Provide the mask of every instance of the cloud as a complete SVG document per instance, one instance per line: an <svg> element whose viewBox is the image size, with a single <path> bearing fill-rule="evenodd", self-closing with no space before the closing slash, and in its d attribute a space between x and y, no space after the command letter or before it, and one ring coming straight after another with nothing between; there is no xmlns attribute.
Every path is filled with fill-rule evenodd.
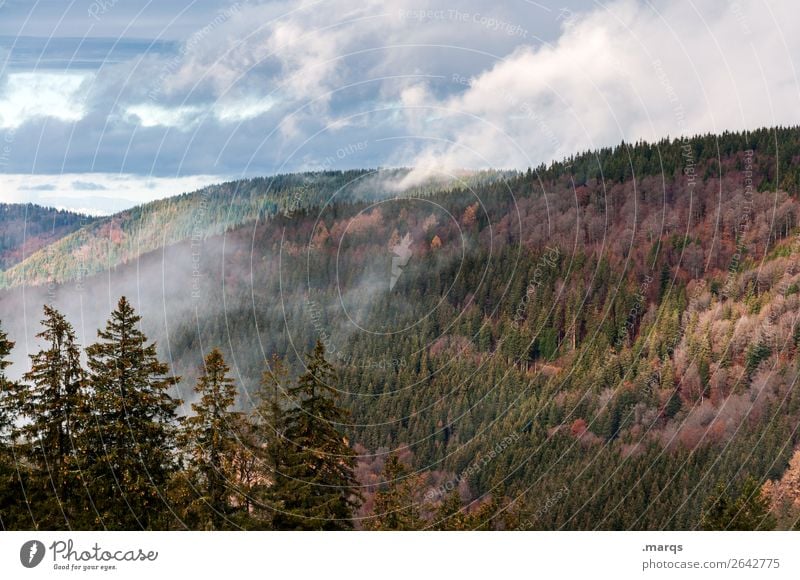
<svg viewBox="0 0 800 580"><path fill-rule="evenodd" d="M76 180L71 183L72 190L81 191L98 191L107 190L107 187L101 184L87 181Z"/></svg>
<svg viewBox="0 0 800 580"><path fill-rule="evenodd" d="M0 129L17 129L31 119L48 118L66 122L80 121L86 114L85 97L93 75L89 73L16 72L7 75L0 96Z"/></svg>
<svg viewBox="0 0 800 580"><path fill-rule="evenodd" d="M169 107L146 103L129 106L125 109L124 116L128 122L138 123L142 127L146 128L159 127L176 128L182 130L189 130L198 122L203 108L196 106L185 106Z"/></svg>
<svg viewBox="0 0 800 580"><path fill-rule="evenodd" d="M465 92L440 99L430 99L423 105L440 111L440 121L427 124L427 135L446 139L449 143L428 146L414 158L414 163L426 167L454 167L465 166L524 167L567 156L578 151L641 139L656 140L668 135L672 137L800 122L797 79L792 57L800 53L800 39L784 33L779 23L787 22L793 6L789 1L771 2L768 10L763 4L704 0L688 6L681 2L659 2L651 5L631 0L619 0L583 14L574 14L564 23L561 36L554 45L521 46L487 70L468 79Z"/></svg>
<svg viewBox="0 0 800 580"><path fill-rule="evenodd" d="M46 183L34 185L25 183L19 185L17 189L20 191L54 191L57 189L56 185L50 183Z"/></svg>
<svg viewBox="0 0 800 580"><path fill-rule="evenodd" d="M343 0L308 3L280 0L267 3L236 3L221 11L212 1L193 14L180 42L152 45L146 41L132 42L112 59L80 58L99 67L89 72L11 71L0 83L0 140L4 129L16 129L2 168L11 173L131 174L168 176L177 174L256 175L318 167L334 168L416 165L411 181L460 168L502 167L525 168L591 148L636 140L800 122L800 96L793 57L800 54L800 36L789 34L796 9L790 0L757 3L740 0L635 0L496 3L485 0L465 0L456 7L431 0ZM31 56L14 62L36 62ZM153 39L163 31L153 27Z"/></svg>
<svg viewBox="0 0 800 580"><path fill-rule="evenodd" d="M5 174L0 182L0 202L13 203L33 203L87 213L101 215L112 213L149 201L194 191L206 186L228 180L227 176L217 175L197 175L177 177L161 177L126 174L107 174L103 173L75 174L59 175Z"/></svg>
<svg viewBox="0 0 800 580"><path fill-rule="evenodd" d="M135 122L143 128L165 127L188 131L194 129L198 123L214 119L223 124L238 123L254 119L266 113L272 109L276 101L270 97L265 98L246 98L242 100L235 100L231 99L211 104L169 107L150 103L144 103L125 107L124 118L129 122Z"/></svg>
<svg viewBox="0 0 800 580"><path fill-rule="evenodd" d="M212 107L215 118L222 123L238 123L256 118L270 111L276 105L276 100L270 96L265 98L251 98L238 101L219 102Z"/></svg>

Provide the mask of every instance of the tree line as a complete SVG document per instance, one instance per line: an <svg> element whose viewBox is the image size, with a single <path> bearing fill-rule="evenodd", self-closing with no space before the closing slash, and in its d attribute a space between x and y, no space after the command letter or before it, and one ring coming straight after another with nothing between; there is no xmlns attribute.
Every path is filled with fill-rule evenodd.
<svg viewBox="0 0 800 580"><path fill-rule="evenodd" d="M30 357L31 367L18 382L5 375L14 343L0 329L0 529L92 530L185 529L347 530L471 529L492 527L492 519L503 511L499 501L484 502L467 511L456 490L434 506L422 503L423 479L394 453L388 455L381 473L382 483L370 489L356 481L356 454L341 431L349 412L337 403L338 379L320 341L308 355L305 371L293 380L285 363L276 355L269 361L249 412L238 410L236 384L220 350L214 347L205 357L194 391L191 413L181 417L178 412L183 402L175 392L181 377L171 376L169 365L158 358L156 347L140 330L141 318L124 296L93 343L82 352L72 326L60 311L46 304L38 338L43 347ZM370 494L372 509L364 515L362 488Z"/></svg>
<svg viewBox="0 0 800 580"><path fill-rule="evenodd" d="M192 413L182 417L177 412L182 402L174 392L180 378L170 375L168 365L157 358L156 346L139 329L140 318L124 296L93 344L85 349L85 364L72 326L57 309L45 305L41 331L37 336L43 347L30 357L31 365L20 381L10 381L5 374L13 342L0 332L0 454L0 522L4 529L220 529L243 528L284 529L346 529L352 527L352 514L360 499L354 475L354 454L336 426L347 414L334 402L333 372L320 343L310 355L305 372L293 383L279 358L266 371L252 412L235 411L237 389L221 352L216 348L206 356L195 390Z"/></svg>

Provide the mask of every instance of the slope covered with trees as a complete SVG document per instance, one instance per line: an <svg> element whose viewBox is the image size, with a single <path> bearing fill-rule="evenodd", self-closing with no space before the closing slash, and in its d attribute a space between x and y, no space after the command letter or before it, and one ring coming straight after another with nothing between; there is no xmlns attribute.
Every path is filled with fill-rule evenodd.
<svg viewBox="0 0 800 580"><path fill-rule="evenodd" d="M32 204L12 204L0 203L0 271L8 269L32 254L94 221L91 217L63 210L43 207Z"/></svg>
<svg viewBox="0 0 800 580"><path fill-rule="evenodd" d="M47 289L11 289L0 296L4 313L49 302L88 328L104 326L95 311L113 295L134 296L143 333L158 340L158 354L182 380L175 385L176 415L187 417L185 435L177 435L162 502L175 512L154 526L299 528L709 529L793 527L800 514L794 503L774 499L792 496L786 469L799 442L800 400L795 384L800 343L800 256L796 164L800 151L797 128L616 147L486 183L457 183L442 191L423 189L395 196L303 207L202 239L176 243L103 275ZM35 333L16 316L3 321L10 340L20 341ZM77 341L88 345L97 339L77 333ZM89 384L106 373L90 369ZM226 489L210 472L225 474ZM216 452L199 442L217 441Z"/></svg>

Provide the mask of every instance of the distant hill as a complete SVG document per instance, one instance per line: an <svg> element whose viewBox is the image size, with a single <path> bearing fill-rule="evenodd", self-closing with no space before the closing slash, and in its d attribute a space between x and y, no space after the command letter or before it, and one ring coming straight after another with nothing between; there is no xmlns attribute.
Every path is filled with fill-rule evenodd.
<svg viewBox="0 0 800 580"><path fill-rule="evenodd" d="M31 204L12 204L0 203L0 270L6 270L43 248L93 222L94 218L77 213Z"/></svg>
<svg viewBox="0 0 800 580"><path fill-rule="evenodd" d="M149 203L105 217L86 221L74 220L73 228L32 245L23 262L19 259L9 262L10 268L0 274L0 287L11 287L24 283L30 286L71 281L124 264L148 252L186 240L200 241L247 223L272 219L277 215L292 216L326 204L340 205L395 196L400 192L394 187L409 173L407 169L391 170L362 170L315 172L239 180L210 186L197 191ZM475 185L496 181L513 173L488 171L467 174L458 182ZM416 195L448 187L440 180L433 179L406 191L410 195Z"/></svg>

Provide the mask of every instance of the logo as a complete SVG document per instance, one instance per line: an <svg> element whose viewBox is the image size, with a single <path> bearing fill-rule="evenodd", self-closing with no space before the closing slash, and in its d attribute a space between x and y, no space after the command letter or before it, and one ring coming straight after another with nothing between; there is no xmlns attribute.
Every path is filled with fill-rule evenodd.
<svg viewBox="0 0 800 580"><path fill-rule="evenodd" d="M400 242L391 248L392 252L395 254L392 259L391 277L390 282L389 289L392 290L402 273L403 269L409 261L413 253L410 247L412 242L411 235L407 232Z"/></svg>
<svg viewBox="0 0 800 580"><path fill-rule="evenodd" d="M37 540L30 540L23 544L20 550L20 560L23 566L27 568L33 568L39 565L45 556L45 547L43 543Z"/></svg>

